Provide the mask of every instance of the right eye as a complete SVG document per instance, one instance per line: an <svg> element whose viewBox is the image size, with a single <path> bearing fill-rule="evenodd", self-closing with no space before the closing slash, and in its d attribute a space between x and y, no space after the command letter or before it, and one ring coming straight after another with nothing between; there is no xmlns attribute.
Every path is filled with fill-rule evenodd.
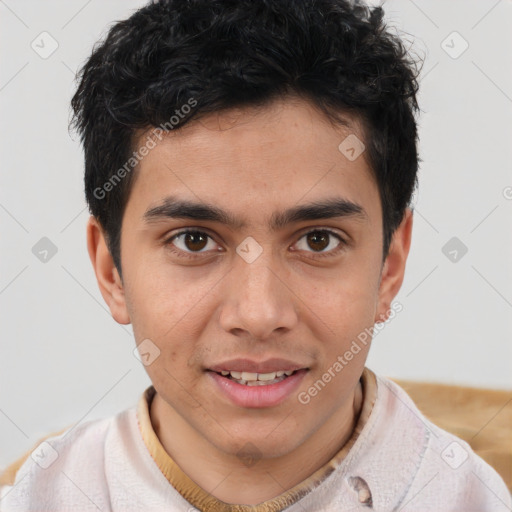
<svg viewBox="0 0 512 512"><path fill-rule="evenodd" d="M212 237L203 231L188 229L186 230L182 230L176 233L166 240L165 243L173 253L180 257L193 258L195 253L209 252L202 250L208 247L208 238L213 242Z"/></svg>

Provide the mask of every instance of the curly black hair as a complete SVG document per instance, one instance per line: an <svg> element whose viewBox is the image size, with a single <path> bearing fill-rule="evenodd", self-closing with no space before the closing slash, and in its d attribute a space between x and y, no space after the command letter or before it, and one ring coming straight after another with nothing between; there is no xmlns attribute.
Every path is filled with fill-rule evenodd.
<svg viewBox="0 0 512 512"><path fill-rule="evenodd" d="M416 116L417 111L418 67L407 51L402 40L386 28L382 7L371 8L356 1L338 0L154 0L128 18L113 24L104 40L96 44L91 55L78 74L79 85L71 103L74 114L72 123L80 135L85 155L85 192L90 211L98 220L106 234L108 246L117 269L121 275L120 235L124 209L127 202L137 161L134 146L138 131L160 126L167 130L180 128L192 119L234 107L264 106L275 98L297 95L311 101L335 123L343 112L355 114L364 127L367 157L379 188L383 220L383 259L387 255L392 236L402 219L417 184L418 159Z"/></svg>

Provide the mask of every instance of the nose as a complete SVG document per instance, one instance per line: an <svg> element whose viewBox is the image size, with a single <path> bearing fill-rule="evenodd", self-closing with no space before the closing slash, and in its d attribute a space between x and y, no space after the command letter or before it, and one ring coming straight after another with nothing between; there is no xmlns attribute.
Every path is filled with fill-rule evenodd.
<svg viewBox="0 0 512 512"><path fill-rule="evenodd" d="M274 261L270 249L265 249L255 261L249 262L240 257L235 258L234 266L224 283L225 287L222 291L225 298L221 306L220 320L221 326L225 331L236 335L258 340L266 340L276 332L285 332L294 328L298 321L298 299L289 280L288 273Z"/></svg>

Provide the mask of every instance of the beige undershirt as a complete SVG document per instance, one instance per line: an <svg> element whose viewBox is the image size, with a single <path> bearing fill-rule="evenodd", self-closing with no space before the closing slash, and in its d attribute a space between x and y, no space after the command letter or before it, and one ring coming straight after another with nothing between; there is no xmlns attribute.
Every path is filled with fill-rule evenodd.
<svg viewBox="0 0 512 512"><path fill-rule="evenodd" d="M151 403L156 393L155 389L152 385L145 391L138 402L137 411L138 424L144 441L149 452L163 474L169 482L187 501L200 510L207 510L213 512L277 512L298 501L317 486L335 470L346 456L358 437L369 417L377 395L377 384L375 374L369 369L365 367L360 380L362 385L363 400L361 410L354 431L349 439L331 460L300 483L278 496L257 505L232 505L219 500L200 487L182 471L165 450L157 436L151 423L150 412Z"/></svg>

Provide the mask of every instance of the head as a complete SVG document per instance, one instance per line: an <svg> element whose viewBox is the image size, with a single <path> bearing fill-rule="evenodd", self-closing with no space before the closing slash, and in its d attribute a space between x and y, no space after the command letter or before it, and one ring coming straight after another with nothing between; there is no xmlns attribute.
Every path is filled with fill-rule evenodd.
<svg viewBox="0 0 512 512"><path fill-rule="evenodd" d="M160 355L146 368L156 389L179 416L227 454L239 449L255 421L263 428L251 438L263 453L285 453L317 431L351 394L361 373L369 345L307 407L292 397L268 407L238 406L213 391L212 372L236 357L260 363L277 357L306 370L294 396L316 382L363 331L388 315L393 299L401 285L410 241L411 221L410 200L415 187L418 162L416 146L416 70L400 40L385 30L382 11L343 0L196 0L155 1L113 26L82 68L79 86L72 103L85 154L85 192L92 217L88 229L89 250L102 293L118 323L132 323L137 344L149 339ZM197 403L220 413L222 428Z"/></svg>

